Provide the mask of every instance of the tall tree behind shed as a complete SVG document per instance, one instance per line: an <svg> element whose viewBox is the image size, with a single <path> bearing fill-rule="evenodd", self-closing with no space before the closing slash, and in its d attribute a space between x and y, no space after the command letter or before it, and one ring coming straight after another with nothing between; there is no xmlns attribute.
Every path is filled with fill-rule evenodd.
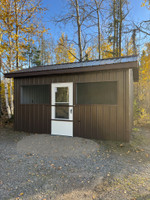
<svg viewBox="0 0 150 200"><path fill-rule="evenodd" d="M89 9L90 7L89 16L88 18L91 22L92 23L88 26L91 27L95 26L97 30L97 42L98 58L100 59L102 54L101 51L101 35L102 37L101 28L102 25L101 24L102 15L101 17L102 13L102 10L104 10L103 5L104 0L91 0L89 4L88 5Z"/></svg>
<svg viewBox="0 0 150 200"><path fill-rule="evenodd" d="M65 8L65 13L56 17L54 20L57 23L61 23L68 24L70 23L74 25L77 30L76 33L77 34L75 37L77 36L77 43L74 39L72 42L74 42L75 46L76 44L78 48L78 52L79 56L76 56L76 59L80 61L81 61L84 59L84 55L83 55L86 48L86 46L88 42L87 35L84 35L83 28L86 21L87 23L88 18L90 14L87 10L88 8L88 1L78 0L68 0L67 3L66 10Z"/></svg>
<svg viewBox="0 0 150 200"><path fill-rule="evenodd" d="M128 14L129 14L128 5L128 0L111 0L110 3L110 15L109 17L111 21L109 24L109 39L113 44L113 56L116 57L121 56L122 50L122 43L123 29L125 25L125 20Z"/></svg>
<svg viewBox="0 0 150 200"><path fill-rule="evenodd" d="M74 62L76 58L75 57L76 53L75 52L75 48L74 50L73 45L68 44L67 34L66 36L63 32L61 36L59 39L55 49L55 54L56 64L58 64L70 62Z"/></svg>
<svg viewBox="0 0 150 200"><path fill-rule="evenodd" d="M1 49L2 67L2 73L4 73L12 71L16 69L21 68L20 63L25 60L25 58L22 53L23 53L27 43L27 35L29 34L35 37L45 30L41 29L40 28L40 20L37 20L39 16L41 17L44 10L41 5L42 0L6 0L1 0L0 3L0 20L1 28L5 34L3 34ZM12 116L13 112L13 89L12 91L13 86L12 79L10 82L11 86L10 87L10 97L11 101L9 103L8 94L8 80L4 78L5 90L5 94L6 106L9 118Z"/></svg>

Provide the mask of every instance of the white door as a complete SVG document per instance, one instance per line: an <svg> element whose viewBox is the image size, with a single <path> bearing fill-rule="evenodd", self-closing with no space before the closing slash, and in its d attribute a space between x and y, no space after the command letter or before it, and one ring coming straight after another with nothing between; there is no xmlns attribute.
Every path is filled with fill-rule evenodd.
<svg viewBox="0 0 150 200"><path fill-rule="evenodd" d="M54 135L58 135L73 136L73 83L52 83L51 96L51 134Z"/></svg>

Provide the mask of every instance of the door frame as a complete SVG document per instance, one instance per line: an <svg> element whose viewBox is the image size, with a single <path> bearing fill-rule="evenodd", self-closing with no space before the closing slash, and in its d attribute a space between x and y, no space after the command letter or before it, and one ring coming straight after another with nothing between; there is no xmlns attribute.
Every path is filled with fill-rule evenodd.
<svg viewBox="0 0 150 200"><path fill-rule="evenodd" d="M63 82L58 83L52 83L51 86L51 135L60 135L69 136L73 136L73 82ZM68 104L69 119L59 118L55 118L55 111L56 107L55 96L55 91L56 87L59 88L64 87L68 87L69 89L69 106Z"/></svg>

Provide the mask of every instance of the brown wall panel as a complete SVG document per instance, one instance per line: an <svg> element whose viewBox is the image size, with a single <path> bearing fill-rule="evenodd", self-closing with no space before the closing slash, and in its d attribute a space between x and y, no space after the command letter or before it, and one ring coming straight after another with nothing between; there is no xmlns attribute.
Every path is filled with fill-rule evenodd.
<svg viewBox="0 0 150 200"><path fill-rule="evenodd" d="M20 105L20 89L21 85L35 85L50 84L56 82L74 82L74 110L73 114L74 118L73 128L74 136L89 138L102 139L106 139L124 141L128 141L129 135L129 129L131 130L131 124L129 128L128 128L130 120L128 120L129 116L129 102L129 98L132 92L132 88L128 91L129 83L129 69L124 70L116 70L96 72L85 73L77 74L43 76L35 77L19 78L15 78L15 130L21 130L30 132L41 133L50 133L51 129L51 104L39 105ZM99 105L101 104L93 105L76 105L76 83L93 82L98 82L100 81L117 81L118 85L117 86L118 95L117 93L117 105ZM132 86L133 81L132 74L130 74L130 85ZM130 108L132 105L132 98L130 101Z"/></svg>
<svg viewBox="0 0 150 200"><path fill-rule="evenodd" d="M104 137L103 128L104 130L103 123L103 107L101 106L97 106L97 139L103 139Z"/></svg>

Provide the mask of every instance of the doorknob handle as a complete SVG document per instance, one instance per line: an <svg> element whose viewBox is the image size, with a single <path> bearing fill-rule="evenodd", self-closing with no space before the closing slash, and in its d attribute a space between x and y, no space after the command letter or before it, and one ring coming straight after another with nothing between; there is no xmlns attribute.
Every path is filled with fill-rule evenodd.
<svg viewBox="0 0 150 200"><path fill-rule="evenodd" d="M70 113L72 114L72 109L70 109Z"/></svg>

